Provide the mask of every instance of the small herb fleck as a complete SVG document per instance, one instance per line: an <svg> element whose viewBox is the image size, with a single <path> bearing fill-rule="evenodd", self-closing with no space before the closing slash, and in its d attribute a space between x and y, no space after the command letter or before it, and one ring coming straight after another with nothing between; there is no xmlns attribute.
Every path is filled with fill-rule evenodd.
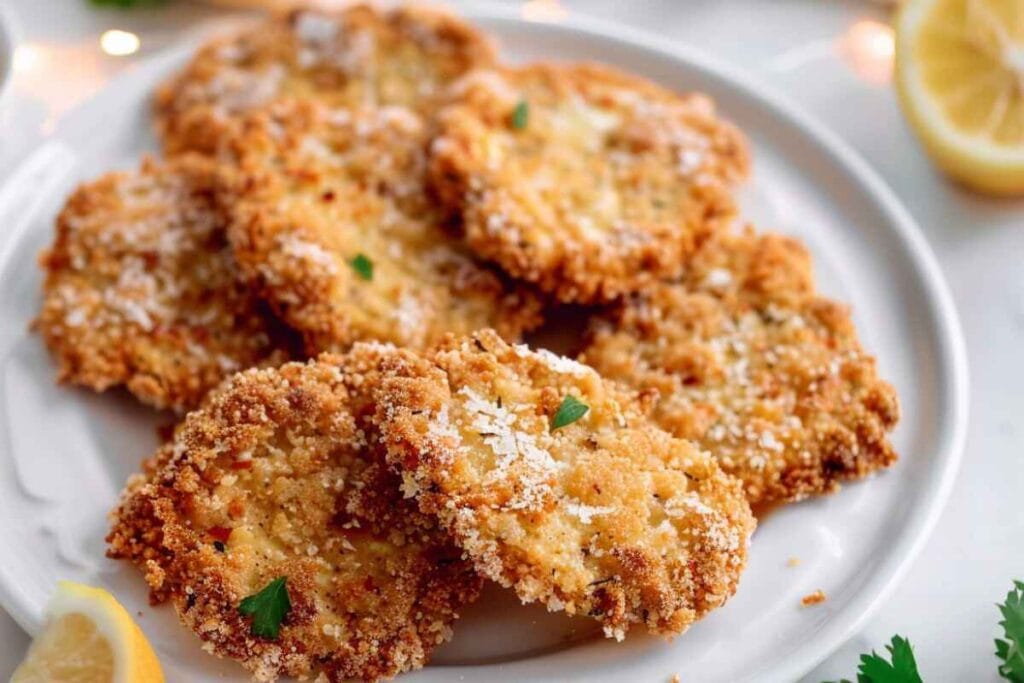
<svg viewBox="0 0 1024 683"><path fill-rule="evenodd" d="M224 553L226 550L226 545L222 541L216 540L212 543L214 547L217 552Z"/></svg>
<svg viewBox="0 0 1024 683"><path fill-rule="evenodd" d="M511 121L513 129L517 130L521 130L527 127L529 116L529 106L527 100L520 100L513 111Z"/></svg>
<svg viewBox="0 0 1024 683"><path fill-rule="evenodd" d="M566 395L554 416L551 423L551 431L555 430L573 423L578 420L589 411L589 407L571 395Z"/></svg>
<svg viewBox="0 0 1024 683"><path fill-rule="evenodd" d="M350 261L350 265L354 269L361 279L368 281L373 280L373 263L368 257L361 253L359 253Z"/></svg>
<svg viewBox="0 0 1024 683"><path fill-rule="evenodd" d="M252 616L251 632L253 635L273 640L278 637L280 625L284 617L291 609L291 604L286 585L286 577L281 576L275 579L260 591L243 599L238 607L238 612L245 616Z"/></svg>

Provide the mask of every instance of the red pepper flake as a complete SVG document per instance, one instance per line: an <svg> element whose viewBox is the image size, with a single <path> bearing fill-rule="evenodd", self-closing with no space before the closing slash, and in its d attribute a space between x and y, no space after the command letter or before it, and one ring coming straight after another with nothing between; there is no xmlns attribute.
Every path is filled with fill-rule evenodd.
<svg viewBox="0 0 1024 683"><path fill-rule="evenodd" d="M225 527L216 526L208 529L208 534L215 540L226 544L233 529Z"/></svg>
<svg viewBox="0 0 1024 683"><path fill-rule="evenodd" d="M252 468L252 460L234 460L230 465L231 470L247 470Z"/></svg>

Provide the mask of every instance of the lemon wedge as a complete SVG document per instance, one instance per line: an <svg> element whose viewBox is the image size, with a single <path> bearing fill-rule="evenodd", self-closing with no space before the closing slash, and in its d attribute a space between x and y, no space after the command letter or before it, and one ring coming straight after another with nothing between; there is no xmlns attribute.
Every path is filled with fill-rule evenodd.
<svg viewBox="0 0 1024 683"><path fill-rule="evenodd" d="M163 683L164 679L158 660L141 630L115 598L106 591L70 582L61 582L47 609L47 623L43 631L35 638L24 660L12 676L11 683Z"/></svg>
<svg viewBox="0 0 1024 683"><path fill-rule="evenodd" d="M897 18L895 71L897 87L904 110L931 157L945 171L968 186L991 194L1024 194L1024 2L1020 0L906 0Z"/></svg>

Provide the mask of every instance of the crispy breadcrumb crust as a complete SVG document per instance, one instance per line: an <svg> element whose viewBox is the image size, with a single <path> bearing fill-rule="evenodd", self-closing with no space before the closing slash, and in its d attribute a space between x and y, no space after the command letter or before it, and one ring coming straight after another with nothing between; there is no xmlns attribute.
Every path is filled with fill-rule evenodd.
<svg viewBox="0 0 1024 683"><path fill-rule="evenodd" d="M737 128L717 116L712 101L703 95L679 95L632 75L594 64L535 64L523 67L474 72L452 87L453 99L439 114L439 132L432 144L431 177L440 199L462 217L468 242L481 255L565 302L593 303L641 289L661 277L678 275L684 260L699 243L735 215L731 187L748 174L748 144Z"/></svg>
<svg viewBox="0 0 1024 683"><path fill-rule="evenodd" d="M795 500L836 490L842 480L858 479L895 462L897 455L886 435L897 423L899 411L895 389L877 376L875 359L862 349L847 307L816 294L808 250L794 238L748 231L723 235L707 242L692 262L683 282L664 284L626 301L591 325L588 344L580 357L605 376L658 396L652 415L661 426L713 453L725 470L741 479L751 504Z"/></svg>
<svg viewBox="0 0 1024 683"><path fill-rule="evenodd" d="M184 70L160 88L155 97L156 128L168 155L189 150L204 152L216 150L222 137L237 128L237 116L264 106L281 97L313 98L337 108L403 106L425 113L432 111L445 86L474 68L491 66L495 60L495 51L487 39L470 26L445 13L421 7L404 7L384 12L363 4L333 12L303 8L273 19L233 36L213 41L202 48Z"/></svg>
<svg viewBox="0 0 1024 683"><path fill-rule="evenodd" d="M77 188L57 218L55 243L39 257L45 273L43 307L34 325L59 363L58 379L100 391L121 384L148 405L182 411L196 406L207 391L232 372L259 364L274 364L287 360L287 334L239 275L225 232L227 219L219 193L222 183L220 167L199 157L183 157L163 164L147 159L138 172L110 173Z"/></svg>
<svg viewBox="0 0 1024 683"><path fill-rule="evenodd" d="M377 339L419 349L438 341L446 332L467 333L482 327L494 327L511 340L540 323L541 304L537 296L524 287L511 284L491 268L477 263L466 247L444 229L441 216L424 189L426 130L423 120L408 109L389 107L359 112L331 109L312 102L283 103L246 121L244 133L226 145L228 155L240 157L244 183L240 190L229 235L243 270L285 321L303 334L308 352L343 350L357 340ZM352 263L358 258L368 259L372 272L369 277Z"/></svg>
<svg viewBox="0 0 1024 683"><path fill-rule="evenodd" d="M713 458L643 419L635 397L602 380L594 370L550 352L509 345L491 330L482 330L467 338L446 340L428 359L395 358L384 364L386 376L378 396L378 417L389 460L402 471L406 494L417 498L422 510L437 516L486 577L513 588L524 602L541 601L550 609L591 616L601 622L607 635L621 639L632 623L643 623L652 633L677 634L734 593L755 523L737 482L720 471ZM585 403L590 409L580 420L552 431L551 420L567 394Z"/></svg>
<svg viewBox="0 0 1024 683"><path fill-rule="evenodd" d="M344 357L326 355L306 364L290 363L275 369L255 369L233 376L178 428L174 441L163 448L148 467L157 472L133 480L114 515L107 554L143 565L154 601L171 600L183 622L203 640L205 650L237 660L263 682L285 675L330 681L383 679L422 666L433 649L448 639L459 608L477 597L482 581L435 523L401 495L399 478L388 469L378 443L367 429L374 410L370 391L380 383L377 368L383 358L404 353L381 345L358 345ZM284 575L291 606L276 641L250 635L250 619L238 613L239 602Z"/></svg>

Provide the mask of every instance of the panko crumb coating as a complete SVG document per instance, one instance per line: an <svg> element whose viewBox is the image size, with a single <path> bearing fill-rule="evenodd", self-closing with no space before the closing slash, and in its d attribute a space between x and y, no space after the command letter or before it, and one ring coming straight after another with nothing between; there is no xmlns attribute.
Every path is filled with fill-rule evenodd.
<svg viewBox="0 0 1024 683"><path fill-rule="evenodd" d="M712 457L645 421L634 396L605 381L593 370L570 359L522 345L509 345L492 331L483 330L463 339L450 338L424 361L406 356L384 363L386 377L378 397L380 430L391 462L402 472L405 495L416 497L423 511L437 516L484 576L513 589L524 602L541 601L551 610L590 616L601 623L607 636L622 639L632 623L643 623L651 632L675 635L734 594L755 523L738 483L723 473ZM551 421L569 394L590 407L583 418L554 430Z"/></svg>
<svg viewBox="0 0 1024 683"><path fill-rule="evenodd" d="M336 108L405 107L424 114L432 111L446 86L472 69L493 65L496 53L487 39L471 27L446 13L421 7L402 7L386 11L358 5L335 11L303 9L269 20L238 34L210 42L199 51L186 68L159 89L154 100L157 128L166 153L173 154L188 150L207 152L216 150L223 136L232 132L238 124L238 116L263 107L280 98L312 98Z"/></svg>
<svg viewBox="0 0 1024 683"><path fill-rule="evenodd" d="M242 269L283 319L304 335L308 352L343 350L358 340L381 340L412 348L424 348L451 332L464 334L482 327L493 327L512 340L541 322L539 298L525 287L511 284L493 268L477 263L466 247L444 229L441 216L424 188L426 127L422 119L407 108L391 107L353 112L327 108L309 101L282 104L245 122L245 133L228 145L228 154L240 156L244 186L233 209L235 216L229 234Z"/></svg>
<svg viewBox="0 0 1024 683"><path fill-rule="evenodd" d="M153 601L171 600L183 623L203 639L205 651L237 660L261 682L289 676L337 682L354 678L377 681L422 666L434 648L448 639L459 609L477 597L482 581L431 519L402 497L399 478L388 469L378 444L366 428L374 407L369 393L380 383L376 369L383 357L404 353L381 345L359 345L344 357L326 355L305 364L291 363L272 369L255 369L233 376L178 428L175 438L155 457L156 472L131 482L113 518L108 554L144 566ZM239 602L283 576L292 608L284 616L276 641L250 634L250 619L239 612Z"/></svg>
<svg viewBox="0 0 1024 683"><path fill-rule="evenodd" d="M664 283L644 294L635 296L593 322L581 360L592 365L605 376L657 396L651 416L664 428L714 454L725 470L741 479L751 504L795 500L835 491L842 480L860 479L895 462L897 455L886 435L898 422L899 410L895 389L877 376L875 359L861 348L848 307L816 294L809 252L794 238L748 231L725 234L705 244L680 283Z"/></svg>
<svg viewBox="0 0 1024 683"><path fill-rule="evenodd" d="M432 144L431 178L442 201L462 218L468 243L482 256L497 263L514 276L530 281L563 302L591 303L607 301L648 286L659 278L678 275L687 256L709 235L734 217L733 186L746 176L749 164L748 144L739 130L716 115L712 100L699 94L679 95L633 75L593 64L534 64L529 66L474 72L452 87L452 100L439 114L439 132Z"/></svg>
<svg viewBox="0 0 1024 683"><path fill-rule="evenodd" d="M282 363L288 356L289 336L240 276L226 235L227 218L220 193L223 184L218 166L204 159L188 156L164 163L146 160L139 171L111 173L81 185L68 200L57 220L54 244L39 257L45 274L43 307L34 325L59 363L58 380L102 391L121 384L147 405L181 412L196 406L208 390L234 371L257 365Z"/></svg>

